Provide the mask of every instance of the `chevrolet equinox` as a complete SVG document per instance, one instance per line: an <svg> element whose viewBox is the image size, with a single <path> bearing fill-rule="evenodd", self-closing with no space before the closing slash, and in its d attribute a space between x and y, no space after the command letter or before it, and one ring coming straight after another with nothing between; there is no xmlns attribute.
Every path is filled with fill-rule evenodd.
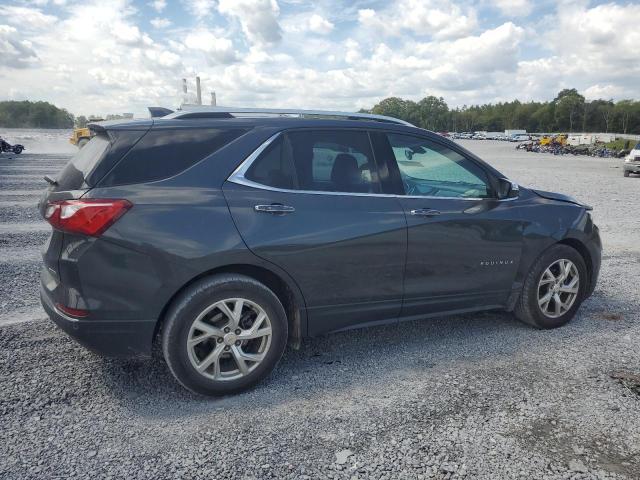
<svg viewBox="0 0 640 480"><path fill-rule="evenodd" d="M503 308L534 327L546 329L565 325L594 289L600 267L601 243L588 206L566 195L520 187L460 145L399 120L375 115L326 112L208 108L178 110L158 119L103 122L91 125L94 136L52 180L39 204L40 212L53 228L44 250L40 297L47 313L58 326L90 350L109 356L149 355L157 337L170 370L183 387L209 396L247 389L268 375L281 357L288 342L298 347L304 337L359 327L451 314Z"/></svg>

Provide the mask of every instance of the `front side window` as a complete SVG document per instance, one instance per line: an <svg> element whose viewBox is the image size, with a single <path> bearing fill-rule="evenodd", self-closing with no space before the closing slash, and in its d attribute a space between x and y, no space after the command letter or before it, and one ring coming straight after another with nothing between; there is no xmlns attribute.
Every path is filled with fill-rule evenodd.
<svg viewBox="0 0 640 480"><path fill-rule="evenodd" d="M388 134L387 136L400 172L406 194L412 196L421 196L459 198L485 198L491 196L491 191L486 173L477 165L462 155L440 144L422 138L399 134Z"/></svg>
<svg viewBox="0 0 640 480"><path fill-rule="evenodd" d="M287 189L311 191L358 193L379 193L380 190L368 136L366 132L343 130L301 130L284 134L274 141L249 168L245 176L249 180L268 186Z"/></svg>

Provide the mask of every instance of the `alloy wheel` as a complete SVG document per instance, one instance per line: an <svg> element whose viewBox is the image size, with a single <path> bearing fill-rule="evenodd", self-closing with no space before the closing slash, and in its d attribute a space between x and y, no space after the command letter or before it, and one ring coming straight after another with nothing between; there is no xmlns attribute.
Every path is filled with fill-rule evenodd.
<svg viewBox="0 0 640 480"><path fill-rule="evenodd" d="M265 358L271 345L272 333L271 321L263 308L250 300L239 298L229 298L210 305L199 314L191 325L187 339L187 347L189 359L193 367L202 375L212 380L221 381L235 380L251 373Z"/></svg>
<svg viewBox="0 0 640 480"><path fill-rule="evenodd" d="M557 318L565 314L573 305L578 297L580 284L579 272L575 264L571 261L567 259L560 259L553 262L543 273L538 285L538 304L541 311L544 315L550 318Z"/></svg>

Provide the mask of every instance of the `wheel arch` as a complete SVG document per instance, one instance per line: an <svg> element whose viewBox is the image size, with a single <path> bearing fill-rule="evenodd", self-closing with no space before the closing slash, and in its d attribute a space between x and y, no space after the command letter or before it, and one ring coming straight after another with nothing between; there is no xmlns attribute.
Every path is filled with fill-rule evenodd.
<svg viewBox="0 0 640 480"><path fill-rule="evenodd" d="M574 238L565 238L556 243L557 244L565 245L570 247L577 251L581 255L585 262L587 269L588 281L588 285L590 285L593 274L593 260L589 251L587 247L583 242L578 239Z"/></svg>
<svg viewBox="0 0 640 480"><path fill-rule="evenodd" d="M296 349L300 347L303 338L307 332L307 323L305 303L301 293L297 286L289 279L285 279L283 275L275 272L264 266L242 263L238 263L215 267L196 275L184 284L171 296L162 309L157 321L153 338L157 339L163 325L167 311L176 298L185 290L199 280L206 277L228 273L240 274L254 279L262 283L275 293L286 311L289 328L289 342Z"/></svg>
<svg viewBox="0 0 640 480"><path fill-rule="evenodd" d="M511 294L507 301L507 311L513 310L520 296L526 275L535 263L538 258L555 245L565 245L570 247L577 251L584 260L587 270L588 281L587 284L590 285L590 292L593 288L594 262L590 252L585 243L580 239L573 237L566 237L558 240L549 242L542 248L536 250L535 254L527 257L527 261L521 264L517 278L514 282Z"/></svg>

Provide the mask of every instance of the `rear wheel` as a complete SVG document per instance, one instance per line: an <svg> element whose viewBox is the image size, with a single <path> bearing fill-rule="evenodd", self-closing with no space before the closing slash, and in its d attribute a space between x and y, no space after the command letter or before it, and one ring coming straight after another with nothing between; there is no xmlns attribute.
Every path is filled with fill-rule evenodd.
<svg viewBox="0 0 640 480"><path fill-rule="evenodd" d="M554 245L541 255L534 264L524 283L523 290L515 309L516 316L522 321L541 329L557 328L569 322L574 316L582 301L587 285L587 269L583 257L574 249L566 245Z"/></svg>
<svg viewBox="0 0 640 480"><path fill-rule="evenodd" d="M222 275L203 279L181 294L168 311L163 331L163 353L172 373L183 386L194 392L206 395L218 395L238 392L253 386L269 374L283 354L287 339L287 323L285 311L277 296L265 286L249 277L238 275Z"/></svg>
<svg viewBox="0 0 640 480"><path fill-rule="evenodd" d="M13 147L13 152L16 154L21 154L23 150L23 146L19 145Z"/></svg>

